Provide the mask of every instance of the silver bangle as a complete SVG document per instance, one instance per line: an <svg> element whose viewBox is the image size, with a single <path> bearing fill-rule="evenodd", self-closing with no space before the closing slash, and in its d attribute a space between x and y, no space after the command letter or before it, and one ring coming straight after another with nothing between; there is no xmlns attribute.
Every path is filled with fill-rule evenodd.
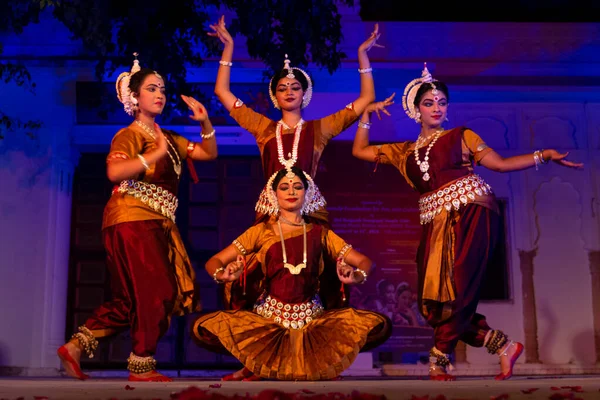
<svg viewBox="0 0 600 400"><path fill-rule="evenodd" d="M224 61L225 60L220 60L219 63L220 65L230 67L232 66L232 62Z"/></svg>
<svg viewBox="0 0 600 400"><path fill-rule="evenodd" d="M142 164L146 171L147 170L150 168L149 165L144 157L140 154L137 155L137 156L140 160Z"/></svg>
<svg viewBox="0 0 600 400"><path fill-rule="evenodd" d="M360 284L364 284L367 280L367 273L363 270L359 268L357 268L353 271L360 273L364 278L360 283Z"/></svg>
<svg viewBox="0 0 600 400"><path fill-rule="evenodd" d="M373 71L372 67L367 67L369 68L365 68L363 69L359 68L358 71L360 74L369 73Z"/></svg>
<svg viewBox="0 0 600 400"><path fill-rule="evenodd" d="M210 133L206 134L202 134L201 132L201 138L205 140L208 139L212 138L215 134L215 129L213 129Z"/></svg>
<svg viewBox="0 0 600 400"><path fill-rule="evenodd" d="M361 121L358 122L358 127L366 129L370 129L371 125L371 123L365 123Z"/></svg>
<svg viewBox="0 0 600 400"><path fill-rule="evenodd" d="M220 272L222 272L226 270L222 267L220 267L216 269L212 276L214 281L219 284L222 283L224 282L222 281L217 278L217 274Z"/></svg>

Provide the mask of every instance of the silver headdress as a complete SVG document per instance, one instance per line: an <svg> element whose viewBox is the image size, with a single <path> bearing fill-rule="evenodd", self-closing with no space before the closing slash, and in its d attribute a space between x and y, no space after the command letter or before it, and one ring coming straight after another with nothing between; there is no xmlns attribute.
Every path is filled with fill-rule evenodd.
<svg viewBox="0 0 600 400"><path fill-rule="evenodd" d="M407 84L404 90L402 100L402 104L405 111L409 118L413 119L417 122L420 122L420 116L414 105L414 101L417 93L419 89L423 83L430 83L433 89L432 92L435 97L439 92L436 87L434 83L434 79L428 69L426 63L424 63L424 69L422 70L422 74L420 78L414 79Z"/></svg>
<svg viewBox="0 0 600 400"><path fill-rule="evenodd" d="M283 69L286 69L289 73L285 76L290 79L296 79L295 71L303 74L308 83L308 86L304 94L302 104L302 108L307 107L311 100L313 92L313 84L311 79L307 73L302 69L295 67L291 67L291 62L288 58L288 54L285 54L284 66ZM272 77L269 83L269 89L268 91L275 108L280 109L280 107L275 96L271 90L272 80L279 74L277 74L273 77Z"/></svg>
<svg viewBox="0 0 600 400"><path fill-rule="evenodd" d="M123 104L125 112L133 117L137 108L137 99L133 97L129 88L130 79L132 75L139 71L140 71L139 60L137 59L138 53L133 53L135 59L132 67L130 71L121 73L118 77L116 81L116 87L117 97L119 101Z"/></svg>
<svg viewBox="0 0 600 400"><path fill-rule="evenodd" d="M279 212L279 207L276 194L272 187L273 186L273 182L279 171L276 171L269 179L266 185L262 191L256 204L255 209L258 213L269 215L277 215ZM301 210L302 214L308 215L318 210L323 209L326 205L326 201L320 192L318 188L308 173L302 171L308 182L308 187L305 194L304 203Z"/></svg>

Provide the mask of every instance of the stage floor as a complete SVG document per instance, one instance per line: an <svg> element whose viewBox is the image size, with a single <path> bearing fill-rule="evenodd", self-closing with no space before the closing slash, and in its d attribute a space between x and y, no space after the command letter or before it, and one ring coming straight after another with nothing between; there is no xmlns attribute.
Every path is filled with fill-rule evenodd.
<svg viewBox="0 0 600 400"><path fill-rule="evenodd" d="M123 378L98 378L82 381L63 378L0 377L0 400L54 400L58 399L71 400L94 399L102 400L147 399L174 399L173 395L187 390L188 396L178 396L185 400L203 399L209 397L193 396L194 390L205 390L223 396L241 395L237 399L248 399L266 390L277 390L296 395L295 399L310 399L318 394L336 393L351 394L354 390L364 394L382 395L391 400L468 400L483 399L487 400L548 399L554 400L567 399L600 399L600 376L575 376L537 377L517 376L508 381L498 382L489 377L460 377L454 382L432 382L424 379L355 377L346 377L341 381L318 382L289 382L271 381L249 382L221 382L217 379L177 378L171 383L132 383ZM261 400L275 399L273 396L260 396ZM282 396L279 400L284 400L293 396ZM355 399L367 397L346 397ZM341 396L336 399L344 399L346 396Z"/></svg>

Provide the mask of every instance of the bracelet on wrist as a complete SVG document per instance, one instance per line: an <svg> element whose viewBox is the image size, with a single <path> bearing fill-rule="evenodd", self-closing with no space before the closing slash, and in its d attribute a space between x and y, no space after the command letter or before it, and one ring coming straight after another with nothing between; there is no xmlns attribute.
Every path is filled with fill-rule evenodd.
<svg viewBox="0 0 600 400"><path fill-rule="evenodd" d="M214 137L216 131L213 129L210 133L206 134L201 133L201 138L204 140L209 139L213 137Z"/></svg>
<svg viewBox="0 0 600 400"><path fill-rule="evenodd" d="M362 128L366 129L370 129L371 125L371 123L369 122L365 122L359 121L358 124L359 127Z"/></svg>
<svg viewBox="0 0 600 400"><path fill-rule="evenodd" d="M232 62L224 61L225 60L220 60L219 63L220 65L230 67L232 66Z"/></svg>
<svg viewBox="0 0 600 400"><path fill-rule="evenodd" d="M363 277L364 278L360 283L360 284L364 284L367 280L367 273L363 270L359 268L356 268L354 271L354 273L360 273Z"/></svg>
<svg viewBox="0 0 600 400"><path fill-rule="evenodd" d="M140 154L137 155L137 156L140 160L145 170L148 170L150 168L148 163L146 159Z"/></svg>
<svg viewBox="0 0 600 400"><path fill-rule="evenodd" d="M219 284L222 283L224 282L220 280L217 277L218 273L221 272L225 271L226 270L222 267L220 267L216 269L212 276L214 281Z"/></svg>

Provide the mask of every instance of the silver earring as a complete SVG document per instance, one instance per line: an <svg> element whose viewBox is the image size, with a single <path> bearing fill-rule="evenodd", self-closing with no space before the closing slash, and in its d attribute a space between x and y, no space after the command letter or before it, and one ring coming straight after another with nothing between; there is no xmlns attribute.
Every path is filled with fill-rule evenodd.
<svg viewBox="0 0 600 400"><path fill-rule="evenodd" d="M446 123L447 122L449 122L449 120L447 116L445 118Z"/></svg>

